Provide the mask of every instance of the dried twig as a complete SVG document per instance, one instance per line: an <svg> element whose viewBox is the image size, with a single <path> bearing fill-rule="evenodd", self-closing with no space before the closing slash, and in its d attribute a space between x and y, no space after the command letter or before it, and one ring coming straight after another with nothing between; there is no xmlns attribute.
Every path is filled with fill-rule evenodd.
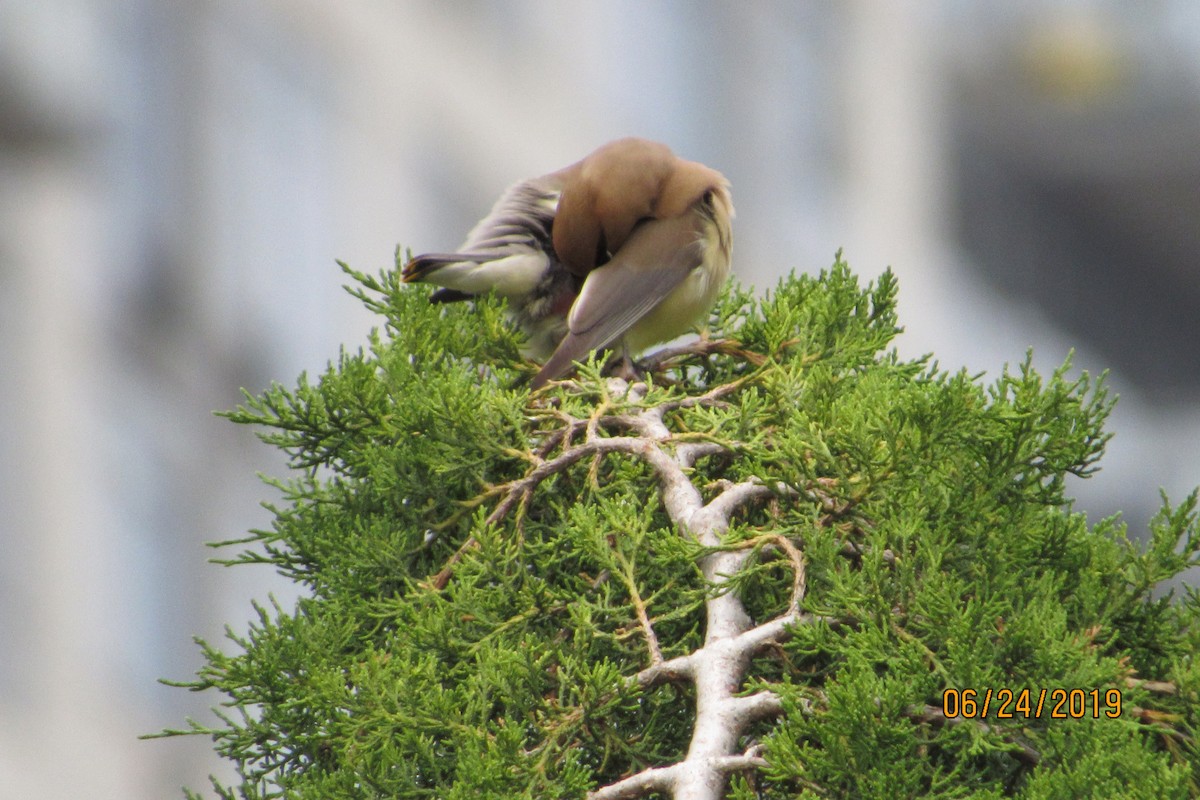
<svg viewBox="0 0 1200 800"><path fill-rule="evenodd" d="M629 594L649 651L651 665L661 664L663 660L661 650L648 613L647 607L638 589L632 566L622 553L618 550L615 555L621 568L618 575Z"/></svg>
<svg viewBox="0 0 1200 800"><path fill-rule="evenodd" d="M1036 749L1013 734L1006 734L985 722L959 716L948 718L942 709L931 705L918 705L910 708L908 715L917 720L940 726L954 727L964 723L976 726L982 733L986 734L997 731L1005 742L1012 746L1012 753L1015 758L1029 766L1036 766L1041 760L1041 755Z"/></svg>

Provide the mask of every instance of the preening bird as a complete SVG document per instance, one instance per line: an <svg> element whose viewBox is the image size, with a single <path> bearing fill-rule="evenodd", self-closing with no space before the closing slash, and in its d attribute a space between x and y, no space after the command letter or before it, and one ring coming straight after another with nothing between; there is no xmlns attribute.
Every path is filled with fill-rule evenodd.
<svg viewBox="0 0 1200 800"><path fill-rule="evenodd" d="M598 349L619 348L626 362L633 353L685 333L708 311L729 274L732 243L731 220L734 214L727 180L715 169L676 157L666 145L634 137L610 142L567 168L511 186L469 234L459 252L425 254L412 259L403 269L404 282L426 281L442 287L431 295L432 302L451 302L491 291L507 299L513 319L529 338L528 355L545 363L531 384L535 389L566 373L573 362Z"/></svg>

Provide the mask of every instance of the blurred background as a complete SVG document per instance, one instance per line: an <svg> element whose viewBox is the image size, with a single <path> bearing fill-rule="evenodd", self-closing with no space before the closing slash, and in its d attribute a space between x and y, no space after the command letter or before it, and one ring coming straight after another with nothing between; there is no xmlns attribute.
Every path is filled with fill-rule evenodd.
<svg viewBox="0 0 1200 800"><path fill-rule="evenodd" d="M220 699L157 685L156 678L190 679L201 662L193 634L219 642L225 623L244 630L252 598L296 596L267 569L214 567L205 544L269 524L256 471L280 475L281 461L250 432L211 416L276 381L289 384L363 342L374 320L344 291L335 258L367 272L390 266L397 243L418 251L452 248L510 182L563 167L609 139L634 134L657 139L729 176L737 207L735 267L743 281L765 289L787 271L827 268L839 246L864 278L893 266L901 284L902 355L935 352L942 366L996 374L1034 347L1037 366L1052 370L1074 347L1078 369L1110 370L1121 401L1109 428L1116 434L1100 475L1073 488L1093 520L1122 510L1135 535L1144 531L1163 487L1176 502L1200 482L1200 8L1193 0L1007 0L825 0L821 2L318 2L314 0L0 0L0 797L169 798L231 772L204 739L137 741L136 735L214 718L206 709Z"/></svg>

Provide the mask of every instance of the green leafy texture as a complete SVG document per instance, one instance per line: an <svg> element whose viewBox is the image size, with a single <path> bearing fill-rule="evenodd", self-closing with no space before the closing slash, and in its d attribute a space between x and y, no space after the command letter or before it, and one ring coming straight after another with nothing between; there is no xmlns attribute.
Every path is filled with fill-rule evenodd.
<svg viewBox="0 0 1200 800"><path fill-rule="evenodd" d="M1198 562L1197 496L1162 508L1145 547L1133 544L1116 518L1092 524L1071 509L1068 481L1092 473L1108 438L1101 427L1111 407L1102 383L1064 367L1042 377L1026 359L991 382L894 355L896 284L890 272L864 288L840 259L818 277L790 276L760 299L733 287L712 312L706 340L723 344L671 359L638 403L610 396L593 363L580 380L531 397L520 385L532 372L497 302L431 306L423 289L401 286L397 270L370 277L345 268L358 284L349 290L384 320L364 352L344 353L314 382L302 375L294 388L274 386L227 415L288 455L294 473L277 487L273 527L225 545L242 547L226 564L269 564L308 589L296 608L260 607L248 634L221 648L201 642L207 664L188 688L222 694L221 723L164 732L206 734L239 769L240 783L212 788L222 798L572 798L636 772L682 759L691 735L694 692L685 682L640 689L629 678L652 663L638 608L650 619L664 658L687 654L702 644L706 586L695 564L702 550L676 532L659 503L657 481L646 465L624 454L580 459L543 481L505 513L495 514L505 486L563 450L563 420L619 415L737 382L721 402L678 406L664 418L681 439L722 443L727 453L699 461L690 477L711 498L721 483L754 477L793 490L739 514L727 537L731 546L766 534L786 536L804 552L808 588L803 609L833 621L796 626L791 638L754 659L745 689L776 691L786 713L751 725L745 745L758 741L769 768L732 777L728 795L739 798L1196 797L1200 780L1196 742L1200 688L1200 598L1156 595L1156 587ZM986 720L939 719L944 691L1118 689L1122 714L1077 720L989 713ZM758 546L735 585L756 621L785 611L792 587L792 566L773 549ZM437 591L429 579L449 564L449 582Z"/></svg>

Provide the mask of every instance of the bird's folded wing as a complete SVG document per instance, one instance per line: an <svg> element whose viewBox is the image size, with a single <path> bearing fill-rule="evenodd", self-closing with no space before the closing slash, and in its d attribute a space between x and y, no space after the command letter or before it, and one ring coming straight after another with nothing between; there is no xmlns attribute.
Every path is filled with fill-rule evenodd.
<svg viewBox="0 0 1200 800"><path fill-rule="evenodd" d="M532 382L535 387L564 373L573 361L580 359L589 352L612 344L667 297L695 269L701 265L704 253L701 220L696 214L686 213L673 219L644 221L636 228L620 250L609 262L590 272L569 316L569 333Z"/></svg>

